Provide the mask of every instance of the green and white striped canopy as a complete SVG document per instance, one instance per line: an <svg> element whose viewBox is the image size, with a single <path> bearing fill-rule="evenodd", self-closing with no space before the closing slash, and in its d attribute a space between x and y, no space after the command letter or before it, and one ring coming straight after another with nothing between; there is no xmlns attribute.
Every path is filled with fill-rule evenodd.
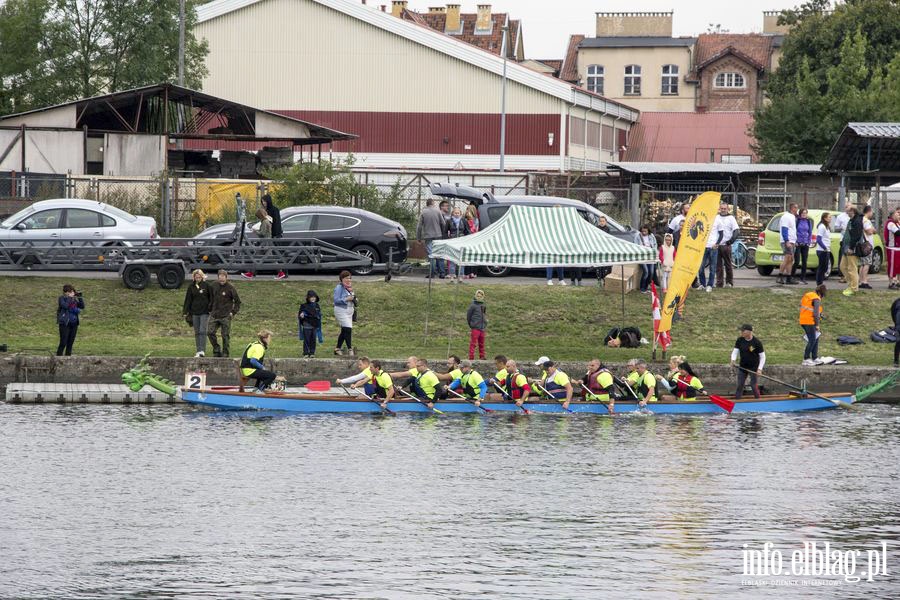
<svg viewBox="0 0 900 600"><path fill-rule="evenodd" d="M500 220L478 233L450 240L435 241L430 256L466 266L503 266L523 268L535 268L561 266L589 267L657 262L658 257L653 249L616 238L585 221L573 207L538 207L513 205Z"/></svg>

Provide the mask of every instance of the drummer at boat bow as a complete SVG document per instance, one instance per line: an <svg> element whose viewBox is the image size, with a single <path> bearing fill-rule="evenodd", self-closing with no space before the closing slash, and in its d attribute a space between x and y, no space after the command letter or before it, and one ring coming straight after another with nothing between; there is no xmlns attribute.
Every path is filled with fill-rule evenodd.
<svg viewBox="0 0 900 600"><path fill-rule="evenodd" d="M395 392L393 381L390 374L384 371L380 361L375 360L370 363L369 367L371 374L371 378L373 390L371 394L366 393L374 398L383 399L381 403L382 408L386 408L388 402L394 398Z"/></svg>
<svg viewBox="0 0 900 600"><path fill-rule="evenodd" d="M241 372L244 377L252 377L256 379L256 391L263 392L276 379L276 373L265 369L263 363L267 349L271 341L273 335L271 331L265 330L260 330L257 335L257 340L249 344L243 353L240 364Z"/></svg>
<svg viewBox="0 0 900 600"><path fill-rule="evenodd" d="M484 399L487 392L487 384L482 376L475 370L474 370L470 361L463 361L459 363L459 370L460 376L452 381L448 387L451 391L462 387L462 392L465 397L475 400L475 405L479 406Z"/></svg>
<svg viewBox="0 0 900 600"><path fill-rule="evenodd" d="M364 392L368 395L372 395L375 389L375 385L369 357L360 357L357 362L357 366L360 370L359 374L342 379L339 378L334 381L339 385L348 385L353 389L364 387Z"/></svg>
<svg viewBox="0 0 900 600"><path fill-rule="evenodd" d="M656 379L653 374L648 371L646 360L638 359L635 364L635 370L632 387L639 398L639 403L642 408L649 402L656 402ZM630 375L628 379L633 379Z"/></svg>
<svg viewBox="0 0 900 600"><path fill-rule="evenodd" d="M596 401L608 403L610 412L614 410L615 394L615 389L613 375L602 363L600 359L596 358L588 362L587 371L584 380L578 380L575 382L582 386L585 401Z"/></svg>
<svg viewBox="0 0 900 600"><path fill-rule="evenodd" d="M553 361L548 360L541 365L544 367L543 379L538 383L547 393L551 397L558 400L563 399L562 407L568 409L573 396L573 388L570 380L567 374L560 370Z"/></svg>
<svg viewBox="0 0 900 600"><path fill-rule="evenodd" d="M428 364L425 359L417 358L412 356L407 359L407 371L398 372L389 374L395 379L406 377L408 378L404 386L409 386L413 393L419 398L425 400L428 407L433 409L440 383L438 376L428 368Z"/></svg>

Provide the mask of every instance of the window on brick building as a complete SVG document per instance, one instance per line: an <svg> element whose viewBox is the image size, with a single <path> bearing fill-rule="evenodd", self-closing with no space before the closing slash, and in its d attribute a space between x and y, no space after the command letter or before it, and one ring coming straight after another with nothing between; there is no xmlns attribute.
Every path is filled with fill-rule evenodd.
<svg viewBox="0 0 900 600"><path fill-rule="evenodd" d="M604 94L604 67L601 65L589 65L587 69L587 90L601 95Z"/></svg>
<svg viewBox="0 0 900 600"><path fill-rule="evenodd" d="M669 64L662 67L661 91L662 95L678 95L678 90L679 68L677 65Z"/></svg>
<svg viewBox="0 0 900 600"><path fill-rule="evenodd" d="M714 81L714 87L719 88L727 88L736 89L745 88L746 86L745 80L742 74L734 72L723 72L717 74Z"/></svg>
<svg viewBox="0 0 900 600"><path fill-rule="evenodd" d="M637 96L641 95L641 67L638 65L628 65L625 67L624 88L624 95L632 95Z"/></svg>

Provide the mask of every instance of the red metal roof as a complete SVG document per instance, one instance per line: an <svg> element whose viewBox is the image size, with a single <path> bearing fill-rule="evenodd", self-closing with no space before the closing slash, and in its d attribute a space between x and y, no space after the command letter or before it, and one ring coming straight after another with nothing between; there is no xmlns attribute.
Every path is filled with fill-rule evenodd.
<svg viewBox="0 0 900 600"><path fill-rule="evenodd" d="M684 112L642 112L639 121L631 130L623 160L631 162L684 162L693 163L719 162L723 155L751 155L755 161L755 154L751 148L752 138L748 130L753 122L753 114L749 112L724 112L706 113Z"/></svg>

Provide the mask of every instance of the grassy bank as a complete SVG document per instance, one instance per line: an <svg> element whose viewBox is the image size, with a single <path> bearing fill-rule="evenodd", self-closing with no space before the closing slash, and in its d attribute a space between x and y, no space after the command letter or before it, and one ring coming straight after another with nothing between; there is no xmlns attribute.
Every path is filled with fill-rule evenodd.
<svg viewBox="0 0 900 600"><path fill-rule="evenodd" d="M621 296L592 287L574 288L493 284L485 286L489 320L487 352L532 360L543 354L560 359L584 359L596 355L611 361L650 356L649 346L637 350L600 348L607 330L622 323ZM416 353L435 358L447 355L449 335L451 353L466 353L469 338L464 315L476 286L462 283L456 298L454 286L444 283L434 285L428 340L424 334L428 287L419 283L356 283L360 301L360 317L353 339L362 352L375 357L397 358ZM669 351L687 355L694 362L727 362L740 323L750 322L765 345L770 363L800 363L803 344L797 318L801 289L725 289L710 293L694 292L688 297L686 320L676 324L673 333L675 344ZM154 285L141 292L127 290L119 281L79 280L75 282L87 303L75 348L76 355L140 355L151 350L157 356L188 356L193 354L193 335L180 316L184 290L166 291ZM233 353L243 348L257 329L265 327L277 332L272 352L275 357L296 357L302 353L297 338L296 308L308 289L314 289L326 300L331 297L332 284L291 279L285 282L261 281L236 283L244 305L233 326ZM0 277L0 343L8 344L10 352L46 353L55 351L58 335L55 323L56 298L67 279ZM846 358L853 364L888 365L892 360L892 345L869 343L868 333L889 323L889 307L896 295L887 291L873 291L847 299L835 291L824 299L826 318L819 354ZM652 332L649 296L633 293L626 296L624 324L638 326L649 340ZM326 343L319 348L319 356L330 355L338 330L327 301L323 307ZM863 346L839 347L834 340L841 334L854 334L868 341Z"/></svg>

